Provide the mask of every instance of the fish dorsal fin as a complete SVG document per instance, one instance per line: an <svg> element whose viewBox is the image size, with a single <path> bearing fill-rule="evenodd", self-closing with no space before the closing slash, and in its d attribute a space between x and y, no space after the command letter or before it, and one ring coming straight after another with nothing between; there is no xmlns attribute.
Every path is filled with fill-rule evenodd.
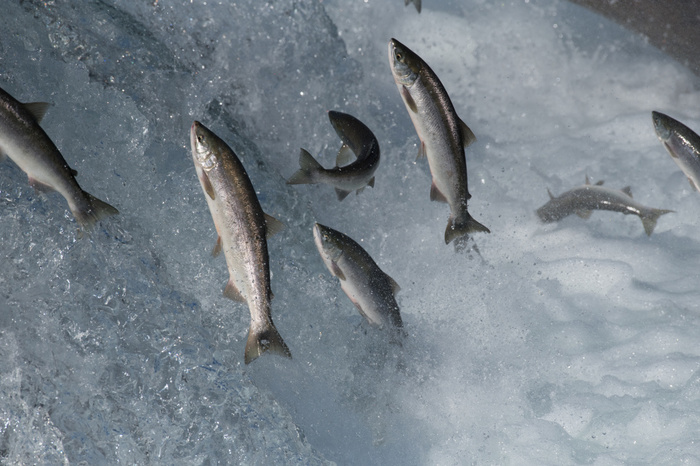
<svg viewBox="0 0 700 466"><path fill-rule="evenodd" d="M216 197L215 191L212 185L206 172L202 171L200 173L200 181L205 192L213 201Z"/></svg>
<svg viewBox="0 0 700 466"><path fill-rule="evenodd" d="M402 85L401 90L401 94L406 104L410 110L414 113L418 113L417 105L416 104L410 93L406 87Z"/></svg>
<svg viewBox="0 0 700 466"><path fill-rule="evenodd" d="M471 144L476 141L476 137L470 128L460 119L459 121L461 136L462 134L463 147L467 147Z"/></svg>
<svg viewBox="0 0 700 466"><path fill-rule="evenodd" d="M585 185L590 185L590 181L588 176L586 173L585 178Z"/></svg>
<svg viewBox="0 0 700 466"><path fill-rule="evenodd" d="M580 211L576 211L576 215L583 219L587 219L591 217L592 211L590 210L578 210Z"/></svg>
<svg viewBox="0 0 700 466"><path fill-rule="evenodd" d="M70 168L69 169L69 170L72 176L74 177L78 175L78 174L77 170Z"/></svg>
<svg viewBox="0 0 700 466"><path fill-rule="evenodd" d="M547 189L548 194L550 198L550 200L556 199L555 198L555 197L551 192L548 187Z"/></svg>
<svg viewBox="0 0 700 466"><path fill-rule="evenodd" d="M448 202L446 198L443 194L434 183L431 184L430 195L430 200L439 202L446 203Z"/></svg>
<svg viewBox="0 0 700 466"><path fill-rule="evenodd" d="M373 188L374 188L375 182L375 178L374 176L369 180L368 185Z"/></svg>
<svg viewBox="0 0 700 466"><path fill-rule="evenodd" d="M632 194L631 188L630 186L626 186L621 189L621 191L627 195L631 198L633 197Z"/></svg>
<svg viewBox="0 0 700 466"><path fill-rule="evenodd" d="M339 150L336 160L336 167L341 167L345 166L349 164L354 160L355 156L354 152L350 148L347 144L343 144Z"/></svg>
<svg viewBox="0 0 700 466"><path fill-rule="evenodd" d="M33 116L37 123L40 123L51 104L44 102L32 102L30 103L26 103L22 104L25 109Z"/></svg>
<svg viewBox="0 0 700 466"><path fill-rule="evenodd" d="M221 236L217 236L217 240L215 245L211 253L213 257L216 257L221 253L222 249L222 240Z"/></svg>
<svg viewBox="0 0 700 466"><path fill-rule="evenodd" d="M266 224L266 237L269 238L278 233L286 227L282 222L271 216L265 213L264 212L264 216Z"/></svg>
<svg viewBox="0 0 700 466"><path fill-rule="evenodd" d="M417 160L427 157L426 149L425 145L423 141L421 141L419 147L418 153L416 159Z"/></svg>
<svg viewBox="0 0 700 466"><path fill-rule="evenodd" d="M350 193L352 191L348 191L337 188L335 188L338 200L341 201L345 199Z"/></svg>
<svg viewBox="0 0 700 466"><path fill-rule="evenodd" d="M240 292L233 281L230 278L223 291L223 295L228 298L235 301L246 303L247 301Z"/></svg>
<svg viewBox="0 0 700 466"><path fill-rule="evenodd" d="M397 282L391 277L387 274L386 276L388 280L394 296L401 290L401 288Z"/></svg>

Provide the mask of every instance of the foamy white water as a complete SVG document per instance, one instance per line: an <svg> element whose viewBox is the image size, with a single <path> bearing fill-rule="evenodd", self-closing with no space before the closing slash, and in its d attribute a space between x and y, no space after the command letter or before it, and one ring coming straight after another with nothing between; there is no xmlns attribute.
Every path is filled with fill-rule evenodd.
<svg viewBox="0 0 700 466"><path fill-rule="evenodd" d="M696 432L700 423L699 193L694 192L654 135L650 111L658 109L700 130L698 82L690 72L614 24L565 2L425 2L422 15L400 1L247 2L123 2L26 2L5 6L6 30L0 37L0 86L20 100L53 102L42 124L75 170L82 187L121 210L87 239L76 240L75 223L61 195L35 193L12 161L0 163L0 454L3 463L274 464L700 464ZM247 367L242 363L249 318L248 308L220 295L228 277L223 259L210 257L216 235L190 159L188 129L197 118L230 143L245 165L266 211L288 226L270 241L274 320L295 358L262 357ZM430 175L426 161L415 161L418 140L392 79L385 48L394 36L421 56L441 78L460 116L479 138L467 151L472 215L493 232L474 237L480 253L458 254L442 241L449 207L429 201ZM387 343L381 331L368 327L318 257L310 230L316 220L355 238L403 288L398 297L408 337L401 349ZM339 203L328 186L287 186L284 180L296 171L299 147L305 147L328 168L340 144L325 114L330 108L353 114L374 130L383 152L374 187ZM597 211L587 221L575 216L543 226L533 212L549 198L583 183L586 175L611 187L630 186L638 202L677 211L662 217L650 238L637 217Z"/></svg>

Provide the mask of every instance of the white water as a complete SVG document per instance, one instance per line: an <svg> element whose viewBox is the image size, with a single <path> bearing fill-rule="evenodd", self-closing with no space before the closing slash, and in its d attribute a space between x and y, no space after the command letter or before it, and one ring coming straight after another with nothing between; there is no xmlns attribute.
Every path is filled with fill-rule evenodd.
<svg viewBox="0 0 700 466"><path fill-rule="evenodd" d="M654 135L650 110L660 110L700 130L698 82L691 73L611 23L565 2L425 2L422 15L400 1L246 2L114 1L98 3L29 1L4 6L5 29L0 38L0 86L22 101L52 101L43 125L78 174L81 187L121 209L88 239L76 240L75 223L60 195L37 195L11 161L0 163L0 459L5 463L318 464L700 464L700 320L699 316L700 200ZM295 359L264 356L247 367L242 364L249 317L247 308L220 295L227 278L224 259L209 256L216 237L189 155L188 129L197 118L228 141L245 164L266 211L286 223L286 230L270 240L274 320ZM481 255L457 253L442 241L449 208L428 200L430 177L426 161L415 161L418 141L391 77L385 48L394 36L423 57L436 72L479 141L467 150L472 215L493 232L475 237ZM360 240L382 268L403 287L398 300L409 336L402 349L386 344L382 332L369 328L322 264L310 232L316 220ZM352 113L375 131L383 152L375 187L339 203L327 186L287 186L284 180L296 170L299 147L305 147L329 167L340 144L326 117L328 108ZM631 186L637 201L677 212L663 216L649 238L637 217L604 212L543 226L533 212L549 198L582 183L586 175L611 187Z"/></svg>

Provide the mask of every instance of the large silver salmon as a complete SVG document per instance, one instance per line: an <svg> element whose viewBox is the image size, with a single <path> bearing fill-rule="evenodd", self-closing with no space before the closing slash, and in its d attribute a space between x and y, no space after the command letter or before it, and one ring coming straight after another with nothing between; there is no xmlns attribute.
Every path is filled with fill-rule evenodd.
<svg viewBox="0 0 700 466"><path fill-rule="evenodd" d="M70 168L58 149L39 124L49 104L40 102L22 104L5 91L0 88L0 158L6 154L27 174L30 185L40 190L58 191L66 200L72 213L82 230L90 230L98 220L104 217L117 214L117 209L82 190L75 179L76 171Z"/></svg>
<svg viewBox="0 0 700 466"><path fill-rule="evenodd" d="M445 242L449 243L456 238L461 237L473 232L490 232L488 228L472 218L467 209L467 203L471 196L468 191L467 170L464 148L476 140L473 133L464 122L460 120L446 91L434 72L419 56L395 39L389 41L389 60L396 84L420 139L419 157L427 156L432 176L430 196L432 201L448 202L451 213L445 233Z"/></svg>
<svg viewBox="0 0 700 466"><path fill-rule="evenodd" d="M586 176L586 184L566 192L557 197L548 191L551 200L536 211L540 219L546 223L556 222L569 215L575 214L585 219L589 218L593 210L605 210L640 216L646 235L651 235L660 216L674 211L647 207L635 201L632 197L630 187L626 187L621 190L616 190L602 186L603 180L592 186Z"/></svg>
<svg viewBox="0 0 700 466"><path fill-rule="evenodd" d="M223 251L229 271L229 280L224 290L224 295L231 299L248 304L251 317L249 334L245 350L245 364L249 363L266 351L291 358L291 353L273 323L270 306L272 295L270 280L269 260L266 237L278 231L283 227L280 222L264 213L260 205L251 182L241 162L229 146L221 139L196 120L192 125L190 134L193 162L218 234L217 242L213 252L214 256Z"/></svg>
<svg viewBox="0 0 700 466"><path fill-rule="evenodd" d="M388 275L382 271L367 252L356 242L347 236L331 228L315 223L313 230L315 243L326 266L333 276L339 278L342 289L357 308L370 324L385 328L394 333L393 337L403 335L403 325L398 305L394 296L400 289L399 285Z"/></svg>
<svg viewBox="0 0 700 466"><path fill-rule="evenodd" d="M697 191L700 191L700 137L692 130L680 122L662 113L653 111L652 118L657 136L663 144L667 151L675 162L685 174L692 188Z"/></svg>

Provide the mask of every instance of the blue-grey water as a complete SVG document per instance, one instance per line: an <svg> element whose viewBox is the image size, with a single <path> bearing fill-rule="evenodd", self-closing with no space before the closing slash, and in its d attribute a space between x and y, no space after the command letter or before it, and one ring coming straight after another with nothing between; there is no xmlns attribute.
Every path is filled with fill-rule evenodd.
<svg viewBox="0 0 700 466"><path fill-rule="evenodd" d="M3 464L242 464L700 464L700 288L700 198L654 136L650 111L660 110L700 130L698 81L690 72L614 24L565 2L425 1L422 14L400 0L248 1L46 1L5 2L0 37L0 86L20 100L53 103L42 124L78 175L80 186L121 210L87 238L77 239L75 223L61 195L36 193L10 159L0 163L0 458ZM216 235L189 153L189 126L197 118L229 142L245 164L265 211L286 223L286 230L270 239L274 321L294 355L292 360L265 355L246 367L242 358L250 320L247 306L222 297L227 274L224 258L211 258ZM418 139L390 74L386 46L393 36L422 56L442 79L460 116L479 138L467 151L472 215L493 232L474 236L479 252L457 253L442 241L449 209L429 200L430 174L425 160L416 160ZM310 230L316 220L354 237L401 286L398 298L408 336L402 347L388 344L382 332L368 326L320 261ZM329 108L353 114L374 130L383 152L375 186L340 203L329 186L286 186L303 146L329 168L341 143L326 118ZM604 211L543 226L533 212L550 198L584 182L586 176L612 187L630 186L638 202L677 211L662 217L648 238L638 218Z"/></svg>

